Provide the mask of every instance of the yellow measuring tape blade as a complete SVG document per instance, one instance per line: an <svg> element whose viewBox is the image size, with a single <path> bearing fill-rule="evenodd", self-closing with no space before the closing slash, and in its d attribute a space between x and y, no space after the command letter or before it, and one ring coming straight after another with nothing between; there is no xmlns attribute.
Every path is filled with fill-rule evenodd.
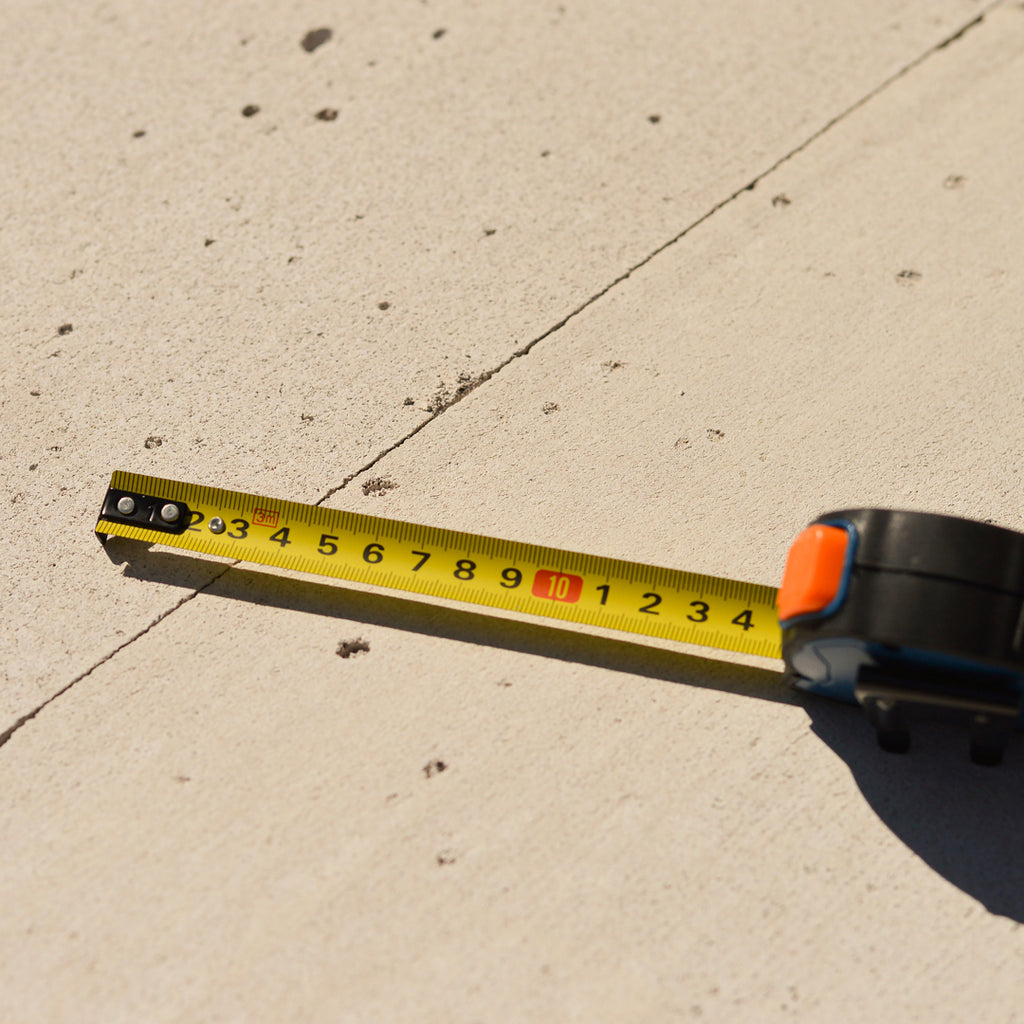
<svg viewBox="0 0 1024 1024"><path fill-rule="evenodd" d="M113 475L97 533L394 589L771 658L781 658L781 639L776 610L776 588L442 529L278 499L117 471ZM147 525L142 511L122 517L115 510L122 493L135 496L139 509L181 503L191 512L187 530L171 534Z"/></svg>

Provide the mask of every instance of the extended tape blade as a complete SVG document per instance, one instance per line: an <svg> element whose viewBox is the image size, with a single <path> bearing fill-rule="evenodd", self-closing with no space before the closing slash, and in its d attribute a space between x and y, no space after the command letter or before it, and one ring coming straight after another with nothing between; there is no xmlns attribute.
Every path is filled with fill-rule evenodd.
<svg viewBox="0 0 1024 1024"><path fill-rule="evenodd" d="M781 658L781 638L776 609L776 589L762 585L454 531L228 490L118 471L113 474L96 529L101 539L108 535L431 596L771 658Z"/></svg>

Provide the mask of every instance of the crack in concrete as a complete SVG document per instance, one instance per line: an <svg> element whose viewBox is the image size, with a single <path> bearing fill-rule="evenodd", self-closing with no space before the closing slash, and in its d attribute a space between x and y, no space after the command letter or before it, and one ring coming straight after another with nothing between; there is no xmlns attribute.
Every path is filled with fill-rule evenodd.
<svg viewBox="0 0 1024 1024"><path fill-rule="evenodd" d="M886 78L878 85L825 123L797 146L781 157L747 183L711 207L677 234L656 248L609 283L586 299L560 320L491 369L480 374L474 381L406 435L383 450L360 469L344 478L340 484L330 489L316 504L320 505L359 476L369 470L482 384L491 379L516 360L529 354L538 344L559 331L571 321L661 254L676 244L746 192L753 191L759 183L806 149L832 129L940 51L948 47L984 21L987 14L1005 0L993 0L984 10L967 23Z"/></svg>
<svg viewBox="0 0 1024 1024"><path fill-rule="evenodd" d="M944 40L935 47L935 51L944 49L953 43L959 40L969 31L983 22L988 11L997 4L992 4L976 17L957 32ZM1002 3L1002 0L997 1Z"/></svg>
<svg viewBox="0 0 1024 1024"><path fill-rule="evenodd" d="M0 734L0 749L4 746L23 726L34 719L49 705L69 691L76 685L112 659L120 652L131 645L187 603L209 588L214 583L226 574L229 569L238 564L237 560L225 568L205 584L188 594L171 607L159 615L150 623L107 654L93 665L73 679L31 711L20 717L6 730Z"/></svg>
<svg viewBox="0 0 1024 1024"><path fill-rule="evenodd" d="M963 38L969 31L983 23L988 13L1001 4L1004 0L993 0L979 14L951 34L899 69L808 136L805 140L777 160L746 184L712 206L703 214L577 306L565 316L494 367L460 386L451 399L438 407L429 417L328 491L313 504L319 506L416 435L477 388L517 360L527 355L541 342L550 337L661 254L678 243L693 231L745 193L754 190L758 184L842 122L936 54ZM241 561L225 566L223 571L185 597L31 711L21 717L0 736L0 749L23 726L60 697L211 586Z"/></svg>

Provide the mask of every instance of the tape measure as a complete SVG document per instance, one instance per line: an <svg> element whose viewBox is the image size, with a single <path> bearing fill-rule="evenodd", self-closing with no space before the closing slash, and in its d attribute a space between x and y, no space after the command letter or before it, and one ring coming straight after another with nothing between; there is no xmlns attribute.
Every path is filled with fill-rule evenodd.
<svg viewBox="0 0 1024 1024"><path fill-rule="evenodd" d="M990 524L937 514L879 509L853 509L825 514L798 536L790 550L778 599L787 676L798 688L863 705L875 727L880 745L891 752L905 752L910 746L910 722L923 714L965 721L970 731L970 755L977 764L998 764L1010 735L1021 725L1024 690L1024 534Z"/></svg>
<svg viewBox="0 0 1024 1024"><path fill-rule="evenodd" d="M95 530L103 541L109 535L437 597L770 658L784 658L786 678L800 689L864 706L885 751L902 752L909 748L909 721L923 711L968 721L971 758L981 764L998 764L1010 734L1021 724L1024 699L1024 534L956 517L879 509L853 509L823 515L797 537L790 550L780 589L722 578L487 537L239 492L115 471Z"/></svg>
<svg viewBox="0 0 1024 1024"><path fill-rule="evenodd" d="M454 531L246 493L117 471L113 475L95 531L102 541L108 534L207 554L551 618L771 658L781 658L781 638L776 607L776 589L772 587Z"/></svg>

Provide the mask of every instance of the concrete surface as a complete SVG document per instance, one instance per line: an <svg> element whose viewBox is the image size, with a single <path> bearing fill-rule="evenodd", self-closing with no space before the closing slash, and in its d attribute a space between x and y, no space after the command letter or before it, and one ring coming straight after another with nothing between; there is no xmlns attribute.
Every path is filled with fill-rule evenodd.
<svg viewBox="0 0 1024 1024"><path fill-rule="evenodd" d="M108 559L90 533L111 469L137 470L543 543L776 584L793 533L828 506L878 504L954 512L1021 528L1024 216L1019 199L1024 13L1019 3L875 2L827 12L807 4L387 4L333 9L304 4L3 4L0 229L4 480L12 519L5 533L0 831L0 1020L73 1021L1016 1020L1023 958L1022 747L996 772L971 766L955 736L928 732L911 758L883 757L855 711L795 697L766 668L259 571L114 543ZM358 636L371 650L342 660L337 643ZM307 52L305 33L326 25L332 38ZM369 475L398 484L383 494L361 492Z"/></svg>

